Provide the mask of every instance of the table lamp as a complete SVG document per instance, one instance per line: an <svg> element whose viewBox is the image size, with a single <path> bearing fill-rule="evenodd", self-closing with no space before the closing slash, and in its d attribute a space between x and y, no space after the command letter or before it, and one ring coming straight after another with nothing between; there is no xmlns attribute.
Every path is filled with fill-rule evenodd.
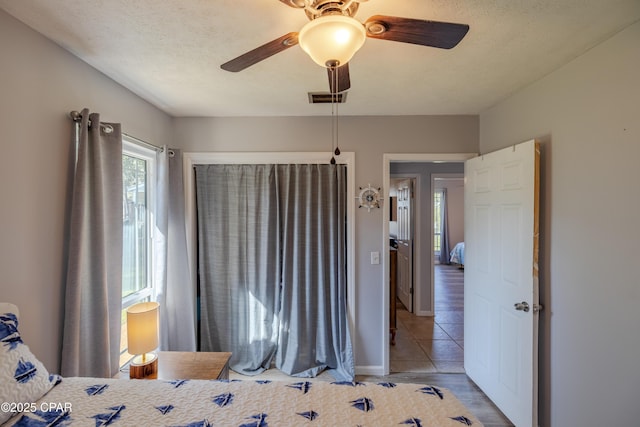
<svg viewBox="0 0 640 427"><path fill-rule="evenodd" d="M158 347L159 340L158 335L158 313L159 304L156 302L144 302L133 305L127 309L127 333L128 353L135 355L130 364L130 378L140 379L146 377L157 375L158 367L157 355L151 352Z"/></svg>

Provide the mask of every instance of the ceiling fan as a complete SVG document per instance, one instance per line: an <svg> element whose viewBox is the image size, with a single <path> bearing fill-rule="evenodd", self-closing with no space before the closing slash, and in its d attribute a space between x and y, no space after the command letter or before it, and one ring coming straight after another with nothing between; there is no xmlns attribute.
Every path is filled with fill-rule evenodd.
<svg viewBox="0 0 640 427"><path fill-rule="evenodd" d="M350 88L350 83L348 62L365 41L366 37L446 49L454 48L464 37L469 29L468 25L462 24L378 15L370 17L363 24L354 18L360 4L369 0L279 0L292 8L303 9L310 21L298 32L290 32L221 65L221 69L232 72L238 72L291 47L300 44L304 51L309 54L314 61L328 70L329 84L331 93L340 93Z"/></svg>

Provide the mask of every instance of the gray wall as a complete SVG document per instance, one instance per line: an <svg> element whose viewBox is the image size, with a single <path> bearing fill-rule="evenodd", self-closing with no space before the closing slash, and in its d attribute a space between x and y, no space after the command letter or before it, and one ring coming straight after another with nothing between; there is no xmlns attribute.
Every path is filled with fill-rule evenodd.
<svg viewBox="0 0 640 427"><path fill-rule="evenodd" d="M541 426L612 426L637 425L640 418L640 280L638 272L640 232L640 196L638 166L640 149L640 23L636 23L570 63L482 114L480 148L484 153L535 137L543 141L542 208L541 301L546 306L541 316Z"/></svg>
<svg viewBox="0 0 640 427"><path fill-rule="evenodd" d="M420 180L420 194L419 198L420 208L420 216L415 220L420 223L420 235L414 238L419 241L421 252L421 260L414 259L414 263L418 262L421 266L419 276L413 286L420 286L420 291L419 293L420 301L414 301L414 309L417 314L425 314L425 312L431 312L431 305L432 297L431 292L432 288L431 259L431 233L432 225L431 175L441 173L464 173L464 163L390 163L390 175L418 175Z"/></svg>
<svg viewBox="0 0 640 427"><path fill-rule="evenodd" d="M0 161L0 300L13 302L21 308L20 326L26 341L51 372L59 372L63 311L63 286L66 264L65 260L68 207L70 192L70 168L72 121L66 116L70 110L81 110L84 106L101 113L101 120L122 122L125 133L159 144L167 143L166 137L170 135L171 118L5 13L0 10L0 122L2 155Z"/></svg>
<svg viewBox="0 0 640 427"><path fill-rule="evenodd" d="M410 117L340 117L340 150L356 152L356 182L351 184L357 188L369 184L379 187L383 181L382 171L383 153L464 153L477 152L478 116L414 116ZM330 117L300 117L262 118L174 118L174 144L187 151L330 151ZM383 340L388 328L382 324L383 312L383 289L382 265L370 265L370 252L388 250L388 241L382 234L382 209L368 211L357 208L355 221L356 245L355 263L356 287L356 329L354 338L356 349L356 364L360 370L382 370Z"/></svg>

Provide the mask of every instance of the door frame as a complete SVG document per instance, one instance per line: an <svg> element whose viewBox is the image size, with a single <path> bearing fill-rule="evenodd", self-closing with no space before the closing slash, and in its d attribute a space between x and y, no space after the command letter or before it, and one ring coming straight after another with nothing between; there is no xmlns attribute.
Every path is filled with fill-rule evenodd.
<svg viewBox="0 0 640 427"><path fill-rule="evenodd" d="M382 271L383 279L382 305L383 313L383 321L381 327L381 331L383 338L382 342L383 368L383 375L389 375L389 342L390 338L389 331L389 277L390 259L388 247L389 247L389 209L382 209L382 236L381 247L386 249L382 251L383 255ZM476 153L384 153L382 166L383 172L383 200L389 200L390 164L403 162L408 163L464 162L479 155ZM414 300L418 295L414 293Z"/></svg>

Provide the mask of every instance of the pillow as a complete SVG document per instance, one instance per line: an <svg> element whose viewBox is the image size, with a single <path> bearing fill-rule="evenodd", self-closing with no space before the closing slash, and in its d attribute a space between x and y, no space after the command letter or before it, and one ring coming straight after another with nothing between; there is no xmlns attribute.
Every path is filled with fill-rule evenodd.
<svg viewBox="0 0 640 427"><path fill-rule="evenodd" d="M15 314L18 319L19 317L19 312L18 307L13 304L9 303L0 302L0 314L3 313L13 313Z"/></svg>
<svg viewBox="0 0 640 427"><path fill-rule="evenodd" d="M17 308L11 304L0 303L0 403L34 403L50 390L57 382L59 377L50 375L44 366L31 352L29 348L22 340L18 328ZM0 425L16 414L9 411L0 411Z"/></svg>

